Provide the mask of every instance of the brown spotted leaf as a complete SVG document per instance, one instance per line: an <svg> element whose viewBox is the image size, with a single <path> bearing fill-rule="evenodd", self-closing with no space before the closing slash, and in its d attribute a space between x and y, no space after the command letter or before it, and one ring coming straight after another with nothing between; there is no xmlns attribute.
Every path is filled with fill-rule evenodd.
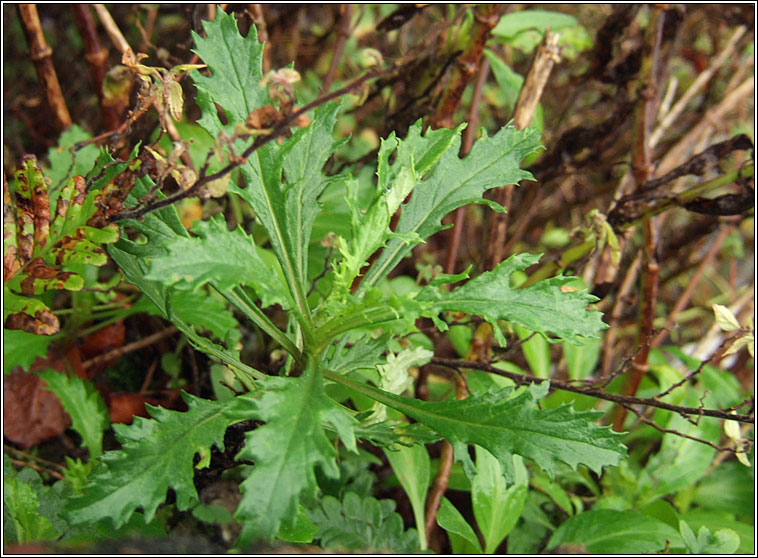
<svg viewBox="0 0 758 558"><path fill-rule="evenodd" d="M7 178L4 172L3 178L3 262L4 282L8 281L19 270L21 266L19 259L16 234L16 223L14 217L13 208Z"/></svg>
<svg viewBox="0 0 758 558"><path fill-rule="evenodd" d="M34 156L28 155L22 159L21 169L15 173L12 186L4 180L4 326L9 329L21 329L35 334L51 335L57 333L60 328L58 320L41 300L33 297L50 290L80 290L84 285L84 278L64 268L68 264L88 264L99 266L107 262L107 255L101 245L116 242L119 236L118 226L107 223L107 216L110 212L108 193L118 190L118 186L99 192L88 192L85 180L80 176L73 177L62 187L54 212L50 205L47 181Z"/></svg>

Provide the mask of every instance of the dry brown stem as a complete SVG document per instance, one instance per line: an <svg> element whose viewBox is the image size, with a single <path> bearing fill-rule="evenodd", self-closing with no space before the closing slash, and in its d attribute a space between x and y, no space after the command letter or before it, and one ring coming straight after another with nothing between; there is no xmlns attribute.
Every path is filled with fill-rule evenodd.
<svg viewBox="0 0 758 558"><path fill-rule="evenodd" d="M340 19L335 46L329 69L325 77L321 87L321 93L324 94L328 92L333 82L346 42L350 36L351 30L350 26L353 13L353 4L342 4L339 9L341 14Z"/></svg>
<svg viewBox="0 0 758 558"><path fill-rule="evenodd" d="M117 109L104 103L103 80L108 69L108 53L103 47L97 32L95 23L88 4L71 4L75 23L83 40L85 51L85 58L90 68L90 73L100 104L104 128L108 130L117 128L120 124L121 115Z"/></svg>
<svg viewBox="0 0 758 558"><path fill-rule="evenodd" d="M156 342L177 332L178 330L175 326L171 326L161 331L160 331L134 342L117 348L108 352L95 357L82 363L83 368L89 368L120 357L124 355L148 346Z"/></svg>
<svg viewBox="0 0 758 558"><path fill-rule="evenodd" d="M450 475L454 458L454 453L452 445L446 440L444 440L439 463L439 467L427 500L425 519L425 527L427 539L431 547L440 545L432 543L435 539L434 535L438 528L436 519L442 497L447 489ZM455 374L456 388L456 400L462 400L466 398L467 390L465 382L463 378L460 374Z"/></svg>
<svg viewBox="0 0 758 558"><path fill-rule="evenodd" d="M37 9L35 4L19 4L17 7L26 39L29 46L29 55L34 64L39 81L58 130L63 131L71 126L72 121L63 96L55 69L52 62L52 49L47 43L42 30Z"/></svg>
<svg viewBox="0 0 758 558"><path fill-rule="evenodd" d="M540 378L526 374L519 374L503 370L488 363L458 360L434 357L430 363L454 369L469 369L480 370L512 379L518 385L520 385L550 381L550 388L585 395L623 405L636 405L657 408L677 413L682 416L709 417L751 424L754 420L753 412L743 415L732 415L733 406L727 409L712 409L689 407L671 404L652 398L647 398L609 393L601 389L597 389L592 387L578 386L560 380Z"/></svg>
<svg viewBox="0 0 758 558"><path fill-rule="evenodd" d="M658 164L656 173L660 176L672 170L692 152L693 146L697 146L698 140L703 134L710 133L725 117L728 113L736 108L744 99L752 96L754 92L754 76L750 76L734 89L719 103L707 111L698 123L689 130L666 154Z"/></svg>
<svg viewBox="0 0 758 558"><path fill-rule="evenodd" d="M463 135L463 141L461 151L461 156L467 155L470 151L473 145L478 124L478 111L482 93L482 89L489 73L490 64L488 58L480 58L480 64L479 71L468 116L468 123ZM465 222L465 207L461 207L456 210L454 217L454 225L448 236L449 240L446 259L445 269L445 273L452 274L455 272L455 265L460 246L461 238Z"/></svg>
<svg viewBox="0 0 758 558"><path fill-rule="evenodd" d="M707 69L700 73L687 90L665 115L660 122L650 137L650 146L655 147L665 132L679 116L693 97L705 86L712 77L734 52L737 41L743 36L746 31L746 27L740 26L734 32L730 38L726 46L722 51L711 63Z"/></svg>
<svg viewBox="0 0 758 558"><path fill-rule="evenodd" d="M662 6L655 5L652 9L652 16L645 34L643 50L643 58L640 70L639 98L635 110L634 135L632 157L632 173L638 190L652 175L652 168L650 144L650 129L653 115L655 114L656 80L658 76L658 59L660 51L665 13ZM647 217L643 223L643 250L642 295L640 301L640 313L637 343L642 345L633 360L631 373L628 375L624 393L633 396L649 367L648 360L650 349L648 341L653 334L654 322L658 292L659 265L656 259L657 231L654 217ZM618 407L613 423L613 430L622 431L626 416L626 408Z"/></svg>
<svg viewBox="0 0 758 558"><path fill-rule="evenodd" d="M640 270L642 259L642 255L639 251L636 257L628 268L627 272L616 295L615 301L610 316L610 326L603 336L602 376L607 378L610 374L613 360L613 351L615 343L619 320L622 314L626 298L636 281Z"/></svg>
<svg viewBox="0 0 758 558"><path fill-rule="evenodd" d="M131 48L107 9L104 4L92 4L95 10L101 23L105 29L114 45L123 54L131 49Z"/></svg>
<svg viewBox="0 0 758 558"><path fill-rule="evenodd" d="M560 50L558 43L559 35L551 33L548 29L537 51L531 67L519 94L514 111L514 127L520 130L526 128L530 122L544 90L555 63L560 61L559 54ZM503 260L508 222L508 213L494 213L491 217L487 247L487 269L492 269ZM494 200L507 209L511 207L514 185L507 185L495 191Z"/></svg>
<svg viewBox="0 0 758 558"><path fill-rule="evenodd" d="M455 124L453 116L460 103L464 90L475 74L486 42L490 35L492 30L499 21L501 6L496 4L479 4L474 9L474 22L471 32L471 37L465 51L456 60L453 73L434 114L430 120L431 128L453 128Z"/></svg>

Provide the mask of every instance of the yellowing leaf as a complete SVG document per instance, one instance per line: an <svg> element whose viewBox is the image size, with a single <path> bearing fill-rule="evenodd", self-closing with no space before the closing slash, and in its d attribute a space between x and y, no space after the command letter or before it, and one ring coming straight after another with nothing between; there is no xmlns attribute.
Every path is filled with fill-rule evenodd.
<svg viewBox="0 0 758 558"><path fill-rule="evenodd" d="M712 306L715 316L716 322L721 329L725 331L735 331L742 328L736 318L729 308L714 303Z"/></svg>
<svg viewBox="0 0 758 558"><path fill-rule="evenodd" d="M183 107L183 93L182 88L179 82L172 79L168 84L168 101L170 114L175 120L180 121L182 117Z"/></svg>

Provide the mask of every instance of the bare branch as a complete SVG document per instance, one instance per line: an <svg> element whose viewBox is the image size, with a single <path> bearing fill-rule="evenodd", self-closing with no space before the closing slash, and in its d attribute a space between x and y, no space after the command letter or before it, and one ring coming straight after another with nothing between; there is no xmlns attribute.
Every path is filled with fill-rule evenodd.
<svg viewBox="0 0 758 558"><path fill-rule="evenodd" d="M431 361L432 364L453 368L473 369L485 371L509 378L518 383L526 384L531 383L540 383L549 381L551 388L575 393L613 402L622 405L638 405L658 408L678 413L683 416L687 415L694 416L703 416L746 423L752 423L754 420L753 409L748 414L738 415L730 414L732 409L702 409L670 404L654 399L608 393L598 389L574 386L566 382L535 377L527 374L517 374L496 368L490 364L434 357Z"/></svg>

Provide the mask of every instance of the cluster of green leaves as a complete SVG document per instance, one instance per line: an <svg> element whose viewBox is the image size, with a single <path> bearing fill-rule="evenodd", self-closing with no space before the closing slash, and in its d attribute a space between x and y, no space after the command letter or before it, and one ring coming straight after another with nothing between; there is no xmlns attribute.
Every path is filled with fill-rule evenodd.
<svg viewBox="0 0 758 558"><path fill-rule="evenodd" d="M440 276L414 295L396 296L377 288L413 247L442 228L442 217L466 203L487 203L496 210L504 209L481 198L486 189L531 177L517 167L522 159L539 148L537 132L506 128L477 142L465 160L458 157L461 129L422 132L418 122L402 141L393 135L383 141L378 156L377 183L368 199L360 195L361 185L351 175L325 176L320 169L339 144L331 135L340 106L332 102L315 109L311 123L280 142L265 143L240 168L245 185L229 189L251 207L272 249L266 251L244 229L229 230L221 219L196 224L190 236L171 207L147 215L143 221L123 223L141 232L148 241L139 244L124 238L110 252L126 275L201 349L228 365L250 392L220 403L187 397L189 412L180 413L152 409L154 420L137 420L133 426L116 429L123 450L106 453L82 495L68 502L67 518L79 524L108 518L120 526L140 507L150 519L170 488L175 489L178 509L190 509L198 500L192 481L193 457L201 456L195 467L207 467L211 446L223 447L223 433L230 424L251 418L266 423L247 434L245 446L237 457L255 462L241 486L243 496L234 517L244 525L239 543L302 532L299 505L313 502L318 493L317 469L331 479L340 475L335 459L334 435L352 452L359 437L387 444L425 442L424 435L414 440L405 422L378 422L341 404L347 396L363 396L403 413L454 443L457 458L475 475L467 446L472 443L489 450L503 472L512 478L514 454L528 457L551 474L557 463L585 463L594 470L617 463L625 451L614 433L593 424L596 412L576 412L566 406L543 413L536 408L545 388L514 391L509 387L461 401L425 402L398 395L407 383L409 363L423 363L423 356L385 355L389 336L412 333L416 317L428 316L444 331L447 312L468 313L489 320L502 341L498 319L575 342L598 335L603 326L599 313L585 310L594 299L585 292L562 291L568 279L552 278L523 289L511 289L510 276L539 260L536 256L520 255L454 289L449 286L469 276ZM254 31L241 38L233 16L220 13L214 22L205 24L205 38L196 36L196 51L208 67L209 75L192 72L203 114L199 122L213 137L232 132L254 110L271 102L261 85L261 50ZM206 338L176 311L173 302L185 292L200 292L208 284L287 351L289 359L280 377L266 376L240 361L235 337ZM328 263L332 271L312 296L308 260L312 229L320 211L319 197L330 184L343 188L351 219L350 234L333 239L337 249ZM381 389L371 387L354 374L368 359L379 374ZM288 312L289 322L282 330L262 310L277 303ZM334 521L330 503L321 501L323 513L311 513L309 521ZM148 178L139 179L131 196L134 201L152 186ZM333 400L326 388L338 383L343 395ZM402 207L401 218L391 231L390 218ZM317 525L322 541L331 538L327 527ZM373 342L371 334L383 329L382 343ZM367 260L380 249L378 259L366 270ZM377 528L386 509L369 522ZM346 499L342 504L348 517L353 506ZM218 107L224 111L226 125L219 118Z"/></svg>
<svg viewBox="0 0 758 558"><path fill-rule="evenodd" d="M150 408L151 418L113 427L121 449L102 454L102 430L108 425L105 407L89 384L48 370L43 376L62 401L93 462L68 461L65 480L47 488L31 469L16 474L7 459L4 466L6 531L8 541L73 540L87 531L103 538L131 532L162 534L165 519L159 510L170 488L176 495L176 507L203 521L226 523L232 519L225 509L202 504L194 484L195 471L210 465L212 448L224 451L224 434L229 426L253 419L258 423L235 458L248 463L233 470L244 494L233 518L242 524L241 547L258 538L320 543L323 547L404 552L427 549L423 508L434 465L424 445L444 437L453 444L456 460L450 486L470 492L473 521L469 521L445 498L436 517L456 553L495 553L507 536L509 552L534 553L549 535L548 550L633 553L673 550L727 553L750 546L743 515L725 496L750 475L741 468L706 476L715 450L683 438L665 437L659 451L641 468L620 461L625 452L617 434L593 424L601 414L579 396L575 409L560 392L549 395L547 383L518 389L506 380L470 370L468 400L420 401L403 395L413 381L409 371L433 356L415 329L416 318L429 317L463 356L474 333L466 326L448 324L456 314L468 314L486 319L501 344L504 325L524 340L523 351L535 376L550 377L550 336L563 340L563 354L571 379L585 378L596 365L602 324L600 314L586 309L595 300L573 279L559 277L520 284L539 257L520 253L478 277L437 275L423 285L401 289L387 277L415 246L443 228L442 217L464 204L477 203L505 210L482 197L488 189L530 178L518 165L539 150L538 131L506 128L477 142L466 159L458 158L461 129L425 131L417 122L403 139L391 134L379 147L375 174L325 176L321 167L345 143L333 139L340 106L332 102L314 110L311 124L257 150L240 168L244 186L230 185L229 191L255 214L254 235L240 227L231 231L221 217L195 223L189 233L172 206L122 224L140 234L125 235L108 250L125 275L144 295L128 312L146 311L170 319L195 347L222 363L212 367L237 393L214 383L217 401L186 395L187 412ZM209 138L232 137L253 111L272 102L261 82L261 48L253 27L246 38L240 37L234 18L220 10L215 22L205 24L205 37L195 36L197 52L208 71L192 71L203 115L198 123ZM417 529L405 530L392 501L374 499L360 441L382 447L411 504ZM282 347L289 357L277 377L264 374L240 360L240 331L229 304ZM529 11L504 17L493 33L500 39L527 51L534 48L533 29L578 27L569 15ZM733 379L706 367L706 388L722 408L739 402ZM719 428L693 425L677 417L655 416L659 423L717 443ZM164 83L162 118L180 115L181 99L174 76ZM656 393L680 379L655 352ZM134 205L155 187L152 180L139 177L125 204ZM522 85L489 53L499 85L512 81L513 96ZM667 400L696 407L698 398L674 391ZM265 310L277 305L287 312L287 324L276 323ZM127 163L113 164L103 155L110 176L127 171ZM604 476L602 488L591 473L621 463ZM588 512L578 490L592 495L593 509ZM328 261L321 243L327 232L332 249ZM239 138L232 146L238 154L247 145ZM713 518L728 511L730 526ZM400 210L400 218L392 229L389 220ZM82 210L81 225L93 215ZM673 495L676 509L662 498Z"/></svg>

